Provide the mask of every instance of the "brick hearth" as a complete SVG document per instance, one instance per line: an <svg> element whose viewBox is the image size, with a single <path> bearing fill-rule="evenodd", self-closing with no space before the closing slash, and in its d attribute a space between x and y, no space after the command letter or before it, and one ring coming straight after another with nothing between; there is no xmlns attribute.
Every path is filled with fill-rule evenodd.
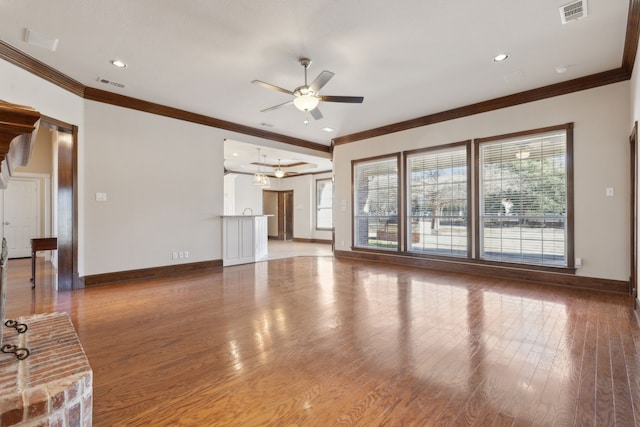
<svg viewBox="0 0 640 427"><path fill-rule="evenodd" d="M0 423L1 427L18 425L28 427L92 426L92 371L69 317L65 312L21 317L15 320L28 325L28 332L19 335L14 329L5 328L3 344L10 344L29 349L31 354L27 359L19 361L13 354L0 354Z"/></svg>

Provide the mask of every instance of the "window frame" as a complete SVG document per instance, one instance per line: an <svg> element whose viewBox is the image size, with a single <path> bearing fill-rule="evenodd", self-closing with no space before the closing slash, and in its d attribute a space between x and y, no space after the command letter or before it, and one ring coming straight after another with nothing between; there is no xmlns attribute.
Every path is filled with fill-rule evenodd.
<svg viewBox="0 0 640 427"><path fill-rule="evenodd" d="M574 206L574 182L573 123L535 129L475 139L474 144L474 232L474 260L487 264L513 267L520 266L532 269L546 271L557 271L562 270L575 271L574 222L575 211ZM564 130L566 134L566 150L565 154L566 160L566 202L567 206L566 223L566 246L567 266L560 266L544 265L516 262L510 262L482 259L481 254L482 245L481 238L480 200L482 196L480 186L480 148L481 144L551 132Z"/></svg>
<svg viewBox="0 0 640 427"><path fill-rule="evenodd" d="M388 253L397 253L401 252L404 245L403 239L404 233L404 223L403 219L404 211L404 204L402 188L402 172L401 170L402 164L401 160L402 152L394 153L353 160L351 162L351 195L352 199L351 208L351 225L352 231L351 248L361 251L368 251ZM356 234L357 220L356 211L358 206L356 198L357 197L356 188L356 168L359 164L385 160L396 160L397 200L397 247L388 249L383 247L361 246L356 245Z"/></svg>
<svg viewBox="0 0 640 427"><path fill-rule="evenodd" d="M333 178L321 178L315 180L315 229L319 231L332 231L334 228L333 220L334 222L333 205L333 189L334 183ZM331 227L318 227L318 214L320 210L319 201L319 183L325 183L328 182L332 187L332 201L331 205L327 208L322 208L331 210Z"/></svg>
<svg viewBox="0 0 640 427"><path fill-rule="evenodd" d="M468 140L412 150L406 151L402 153L403 167L403 192L405 195L403 207L405 211L403 218L405 232L404 239L405 244L403 250L408 255L420 257L428 257L447 258L455 260L466 260L471 259L473 253L472 250L474 223L474 218L472 210L472 161L471 157L472 147L472 140ZM431 152L453 150L461 147L465 147L466 165L466 190L467 196L466 200L467 210L467 237L466 242L467 248L465 256L446 255L433 252L423 252L411 250L409 242L411 237L410 217L409 219L411 208L406 204L411 203L408 165L409 157L413 155Z"/></svg>
<svg viewBox="0 0 640 427"><path fill-rule="evenodd" d="M457 143L445 144L413 150L404 151L351 160L351 217L352 235L351 250L356 251L395 254L416 258L442 259L448 261L494 266L499 268L506 267L514 269L569 273L575 275L575 235L574 230L575 216L574 193L574 138L573 133L574 123L570 123L504 134L488 137L471 139ZM503 139L509 139L550 132L564 130L566 136L565 159L566 179L566 266L508 262L480 258L481 249L480 234L480 144ZM408 228L408 220L406 212L410 211L410 206L406 206L410 201L406 172L407 168L407 156L421 151L440 150L463 143L467 144L467 200L469 212L468 217L469 224L467 237L468 257L449 256L433 253L422 253L409 250L408 243L410 238ZM398 167L398 214L398 242L397 247L392 250L379 247L370 247L356 246L356 227L357 223L356 212L357 207L355 173L357 164L383 159L391 159L395 157Z"/></svg>

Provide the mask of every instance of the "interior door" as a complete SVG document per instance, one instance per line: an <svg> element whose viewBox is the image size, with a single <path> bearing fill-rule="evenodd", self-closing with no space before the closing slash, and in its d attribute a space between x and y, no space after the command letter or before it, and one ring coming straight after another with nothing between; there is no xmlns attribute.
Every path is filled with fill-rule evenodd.
<svg viewBox="0 0 640 427"><path fill-rule="evenodd" d="M3 219L4 217L3 230L4 236L7 240L9 258L22 258L31 256L31 244L30 239L36 237L40 237L38 207L38 202L40 197L39 190L39 185L37 180L28 179L12 178L9 182L6 189L2 190L4 199L3 202Z"/></svg>
<svg viewBox="0 0 640 427"><path fill-rule="evenodd" d="M293 196L293 191L289 191L284 193L285 201L284 206L285 204L285 240L292 240L294 236L293 235L293 224L294 216L293 211L294 213Z"/></svg>

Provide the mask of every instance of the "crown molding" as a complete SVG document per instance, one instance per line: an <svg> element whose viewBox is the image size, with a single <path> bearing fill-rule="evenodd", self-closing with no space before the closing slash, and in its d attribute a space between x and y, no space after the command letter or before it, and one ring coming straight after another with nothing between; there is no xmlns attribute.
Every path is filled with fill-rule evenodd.
<svg viewBox="0 0 640 427"><path fill-rule="evenodd" d="M640 0L629 0L629 9L622 63L620 68L530 90L408 120L352 134L334 138L330 146L320 144L214 118L98 89L87 87L43 63L29 56L0 39L0 57L42 78L86 99L110 104L227 130L323 152L332 152L335 146L455 119L509 107L624 81L630 79L633 71L640 33Z"/></svg>
<svg viewBox="0 0 640 427"><path fill-rule="evenodd" d="M85 99L109 104L190 122L271 140L326 153L330 153L330 147L309 141L251 127L175 108L86 86L30 56L1 40L0 41L0 57L13 64L68 91Z"/></svg>
<svg viewBox="0 0 640 427"><path fill-rule="evenodd" d="M629 0L629 8L624 48L623 53L622 67L631 74L633 70L638 46L638 41L640 34L640 0Z"/></svg>
<svg viewBox="0 0 640 427"><path fill-rule="evenodd" d="M629 72L622 68L616 69L542 87L461 107L416 118L340 137L334 138L334 145L339 145L358 141L424 126L505 108L571 93L628 80L631 76Z"/></svg>
<svg viewBox="0 0 640 427"><path fill-rule="evenodd" d="M506 96L408 120L336 138L332 142L331 149L338 145L368 139L414 128L424 126L517 105L611 84L630 79L633 71L640 33L640 0L629 0L629 8L622 63L620 68L607 71L564 82Z"/></svg>
<svg viewBox="0 0 640 427"><path fill-rule="evenodd" d="M40 61L30 56L1 40L0 41L0 58L4 59L9 62L70 92L82 97L85 87L84 85L47 65Z"/></svg>
<svg viewBox="0 0 640 427"><path fill-rule="evenodd" d="M90 87L85 87L83 97L88 100L114 105L189 122L231 131L297 146L323 152L330 152L330 147L320 144L308 141L235 123L163 105L126 96L103 90Z"/></svg>

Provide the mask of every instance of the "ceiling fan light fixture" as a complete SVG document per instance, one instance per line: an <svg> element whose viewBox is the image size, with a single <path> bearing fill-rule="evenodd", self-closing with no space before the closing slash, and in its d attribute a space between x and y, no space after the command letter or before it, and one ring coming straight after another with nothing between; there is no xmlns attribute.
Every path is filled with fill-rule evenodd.
<svg viewBox="0 0 640 427"><path fill-rule="evenodd" d="M293 102L296 107L297 108L302 111L310 111L314 109L318 106L320 99L312 95L307 94L301 95L294 98Z"/></svg>

